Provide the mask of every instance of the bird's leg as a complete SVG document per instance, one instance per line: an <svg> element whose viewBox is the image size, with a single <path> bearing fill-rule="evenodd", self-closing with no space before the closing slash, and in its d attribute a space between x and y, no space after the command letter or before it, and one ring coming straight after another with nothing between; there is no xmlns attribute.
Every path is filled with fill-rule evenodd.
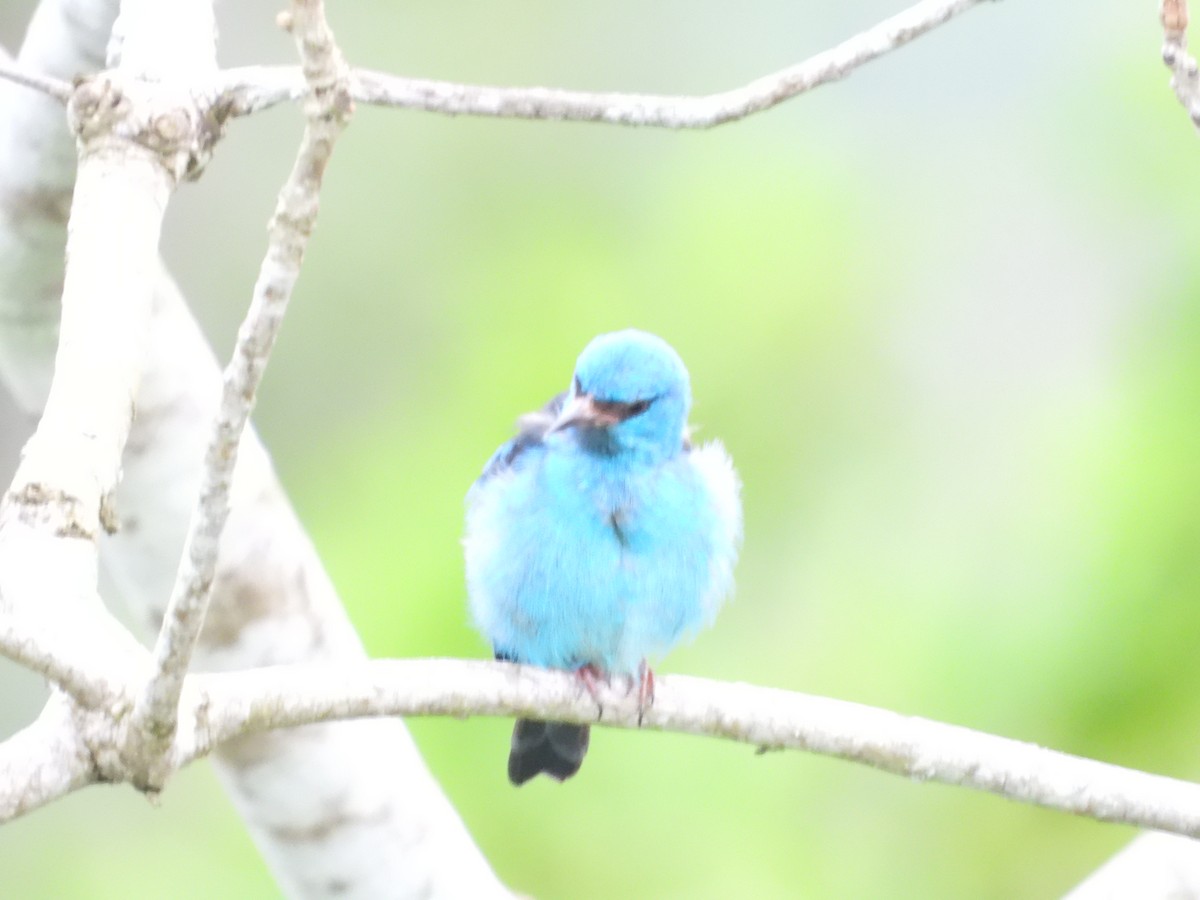
<svg viewBox="0 0 1200 900"><path fill-rule="evenodd" d="M600 685L602 681L607 685L609 681L607 674L594 664L590 663L577 669L576 674L582 684L599 708L599 717L603 716L603 706L600 695Z"/></svg>
<svg viewBox="0 0 1200 900"><path fill-rule="evenodd" d="M654 695L654 674L644 658L639 664L637 680L638 712L638 725L641 727L645 712L648 706L653 705Z"/></svg>

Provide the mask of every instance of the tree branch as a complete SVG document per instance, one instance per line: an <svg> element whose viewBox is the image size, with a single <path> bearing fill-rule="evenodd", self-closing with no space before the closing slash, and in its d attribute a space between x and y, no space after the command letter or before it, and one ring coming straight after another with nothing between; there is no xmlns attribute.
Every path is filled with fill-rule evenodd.
<svg viewBox="0 0 1200 900"><path fill-rule="evenodd" d="M704 129L747 117L849 74L853 70L902 46L986 0L922 0L910 8L813 57L733 89L702 96L590 92L537 87L499 87L395 76L365 69L349 72L349 91L351 99L368 104L456 115L594 122L679 129ZM229 114L246 115L305 95L309 86L297 68L254 66L228 70L217 77L216 104ZM0 65L0 76L64 100L71 94L69 84L12 66ZM1184 0L1163 0L1167 4L1181 4Z"/></svg>
<svg viewBox="0 0 1200 900"><path fill-rule="evenodd" d="M18 621L50 626L56 614L61 633L51 639L58 650L72 649L71 662L102 660L111 679L121 682L145 655L139 648L127 653L132 638L105 613L97 591L99 536L118 527L113 499L132 422L148 344L162 220L172 189L216 137L185 87L192 74L203 71L204 50L173 53L163 47L176 42L206 43L203 30L192 34L205 17L204 0L168 8L155 0L125 0L113 29L122 57L115 69L80 81L68 104L68 118L78 141L79 161L71 206L54 376L42 415L0 509L0 566L5 604ZM99 699L80 683L80 672L104 671L96 664L76 671L64 666L53 675L86 706L101 703L113 688L98 678L91 689L104 691ZM152 750L132 745L125 751L148 773L159 761ZM207 55L214 59L211 4L207 4ZM166 83L159 76L174 65L177 79ZM46 669L45 658L32 660Z"/></svg>
<svg viewBox="0 0 1200 900"><path fill-rule="evenodd" d="M77 611L78 619L70 630L34 624L28 617L18 617L6 610L0 596L0 654L46 678L86 708L95 708L105 705L119 692L119 672L109 664L116 654L98 652L101 647L120 646L134 654L131 661L145 656L145 652L125 632L126 644L117 635L117 630L124 631L107 614L101 613L102 618L110 620L96 629L83 620L90 617L82 610Z"/></svg>
<svg viewBox="0 0 1200 900"><path fill-rule="evenodd" d="M655 702L643 717L641 728L723 737L769 750L789 748L833 756L918 780L966 786L1019 801L1106 821L1200 837L1200 785L1119 767L960 727L849 702L768 688L674 675L656 679ZM195 677L196 745L179 751L183 760L208 752L212 744L257 729L290 727L331 718L386 715L485 715L531 717L638 729L637 697L619 687L601 692L602 713L570 674L497 662L429 659L373 661L363 666L291 666Z"/></svg>
<svg viewBox="0 0 1200 900"><path fill-rule="evenodd" d="M122 450L130 427L150 314L150 300L161 220L169 190L169 177L152 153L139 147L123 157L107 139L84 157L78 173L68 232L68 265L62 292L62 316L54 379L43 414L4 502L11 512L4 522L5 530L17 519L36 524L48 536L94 542L101 529L112 527L110 497L118 478ZM117 87L101 79L76 94L70 108L78 129L95 135L128 110Z"/></svg>
<svg viewBox="0 0 1200 900"><path fill-rule="evenodd" d="M737 88L703 96L684 96L588 92L537 87L499 87L400 77L358 69L351 73L351 95L356 102L454 115L597 122L678 129L704 129L750 116L832 81L938 27L959 14L987 0L923 0L908 9L815 56ZM302 95L305 88L297 71L277 68L252 67L224 72L223 102L233 114L247 114Z"/></svg>
<svg viewBox="0 0 1200 900"><path fill-rule="evenodd" d="M822 53L737 88L703 96L603 93L535 87L498 87L394 76L367 70L351 71L349 88L352 99L369 104L457 115L596 122L681 129L704 129L747 117L834 80L930 31L985 0L925 0ZM304 95L308 88L301 72L293 67L255 67L227 70L218 79L218 105L234 115L246 115ZM72 90L66 83L12 66L0 65L0 76L65 100Z"/></svg>
<svg viewBox="0 0 1200 900"><path fill-rule="evenodd" d="M283 25L294 33L310 95L305 104L307 123L295 164L280 193L276 209L268 230L269 242L246 318L239 331L232 359L224 373L222 402L206 455L203 480L178 574L154 650L155 670L135 711L135 719L156 736L167 739L175 728L180 693L207 610L217 566L220 538L229 514L232 481L239 447L267 363L300 270L303 254L316 223L321 182L336 139L348 123L353 107L346 90L346 66L325 19L322 0L296 0Z"/></svg>
<svg viewBox="0 0 1200 900"><path fill-rule="evenodd" d="M40 415L48 395L58 338L66 227L75 181L77 154L61 105L40 94L0 82L0 202L9 215L3 220L0 259L0 375L22 408L29 414ZM43 0L36 8L19 51L17 64L23 69L69 79L103 65L104 48L116 14L116 0Z"/></svg>
<svg viewBox="0 0 1200 900"><path fill-rule="evenodd" d="M172 769L210 753L218 744L263 731L359 717L434 715L481 715L531 717L721 737L766 749L799 749L848 760L907 777L975 788L1021 802L1102 820L1200 838L1200 785L1119 767L964 728L850 702L767 688L674 675L658 679L653 707L640 714L634 693L621 684L601 688L599 704L567 673L489 661L429 659L277 666L241 672L189 675L182 698L180 721L171 752ZM119 714L84 722L82 740L97 761L97 777L120 781L137 777L136 769L124 768L108 748L121 746L127 721ZM77 765L52 779L51 789L35 791L37 798L83 786L89 780ZM0 803L0 822L31 807L11 799ZM63 752L71 747L66 733L46 732L42 739ZM0 751L10 771L24 751L6 745Z"/></svg>
<svg viewBox="0 0 1200 900"><path fill-rule="evenodd" d="M74 727L70 705L61 694L54 694L37 720L0 744L0 823L18 817L97 780L97 773L90 753Z"/></svg>
<svg viewBox="0 0 1200 900"><path fill-rule="evenodd" d="M509 896L434 780L400 719L332 723L236 740L218 748L213 767L285 895L314 896L337 884L350 896ZM201 477L201 454L219 407L220 370L182 295L159 261L156 270L148 364L138 389L137 413L125 450L116 500L122 528L101 540L101 559L137 623L160 623L175 577ZM233 669L283 662L343 659L356 664L365 654L337 594L275 476L263 445L250 425L242 442L212 602L195 662L204 668ZM60 105L39 93L0 81L0 204L10 215L0 217L0 375L26 412L40 413L51 383L59 320L65 226L75 180L76 152ZM75 601L96 605L94 548L90 541L49 539L37 506L24 509L29 527L0 541L0 591L6 601L46 599L46 624L86 635L105 633L70 605ZM117 0L41 0L20 51L21 67L69 79L102 66ZM107 780L147 781L146 761L154 758L128 746L128 711L149 671L149 656L98 640L104 671L137 670L115 686L125 691L116 702L93 707L87 694L79 698L78 727L96 736L97 765ZM187 100L214 76L159 81L161 90L185 89ZM167 24L166 59L174 38L190 39ZM210 110L204 123L220 128L220 110ZM109 229L115 241L123 218L117 215ZM129 21L123 25L123 50L129 38ZM29 554L30 541L47 554Z"/></svg>
<svg viewBox="0 0 1200 900"><path fill-rule="evenodd" d="M498 87L394 76L366 69L350 72L350 98L368 104L457 115L596 122L681 129L703 129L745 118L834 80L930 31L985 0L925 0L842 43L811 58L731 90L700 96L586 92L538 87ZM301 72L293 67L252 67L228 70L218 78L218 105L234 115L247 115L287 100L301 99L308 89ZM11 66L0 65L0 76L65 101L72 89L64 82Z"/></svg>
<svg viewBox="0 0 1200 900"><path fill-rule="evenodd" d="M69 99L73 90L69 83L53 77L28 71L0 56L0 78L41 92L63 103Z"/></svg>

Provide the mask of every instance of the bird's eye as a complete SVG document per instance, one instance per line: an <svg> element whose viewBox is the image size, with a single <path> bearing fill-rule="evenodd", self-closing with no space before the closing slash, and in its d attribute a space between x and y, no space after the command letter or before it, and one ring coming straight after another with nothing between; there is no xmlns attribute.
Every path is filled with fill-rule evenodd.
<svg viewBox="0 0 1200 900"><path fill-rule="evenodd" d="M576 395L580 395L583 393L580 382L578 376L575 376L573 382L574 392Z"/></svg>
<svg viewBox="0 0 1200 900"><path fill-rule="evenodd" d="M651 400L640 400L630 403L628 406L628 413L630 417L636 416L642 414L651 406Z"/></svg>

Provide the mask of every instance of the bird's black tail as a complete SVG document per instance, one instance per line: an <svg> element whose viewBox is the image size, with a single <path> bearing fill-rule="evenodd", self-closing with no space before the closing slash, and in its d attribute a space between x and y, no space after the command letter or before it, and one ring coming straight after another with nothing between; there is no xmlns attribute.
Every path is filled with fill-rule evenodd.
<svg viewBox="0 0 1200 900"><path fill-rule="evenodd" d="M589 744L590 728L586 725L520 719L515 723L508 765L508 774L511 782L518 786L542 772L561 782L574 775L580 768Z"/></svg>

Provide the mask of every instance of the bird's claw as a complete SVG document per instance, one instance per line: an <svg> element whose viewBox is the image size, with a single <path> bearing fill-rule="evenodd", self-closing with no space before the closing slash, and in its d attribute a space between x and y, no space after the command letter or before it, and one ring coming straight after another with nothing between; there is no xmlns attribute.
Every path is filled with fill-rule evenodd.
<svg viewBox="0 0 1200 900"><path fill-rule="evenodd" d="M638 666L637 674L630 679L629 693L636 690L638 717L638 727L642 726L646 710L653 705L654 700L655 680L654 673L644 659ZM601 683L606 687L612 686L609 675L594 664L587 664L576 669L575 673L580 682L597 705L599 711L598 718L602 718L604 707L601 696Z"/></svg>
<svg viewBox="0 0 1200 900"><path fill-rule="evenodd" d="M599 710L598 719L602 717L604 708L601 698L601 681L607 686L609 682L608 675L595 665L590 663L576 669L576 675L588 693L595 702Z"/></svg>

